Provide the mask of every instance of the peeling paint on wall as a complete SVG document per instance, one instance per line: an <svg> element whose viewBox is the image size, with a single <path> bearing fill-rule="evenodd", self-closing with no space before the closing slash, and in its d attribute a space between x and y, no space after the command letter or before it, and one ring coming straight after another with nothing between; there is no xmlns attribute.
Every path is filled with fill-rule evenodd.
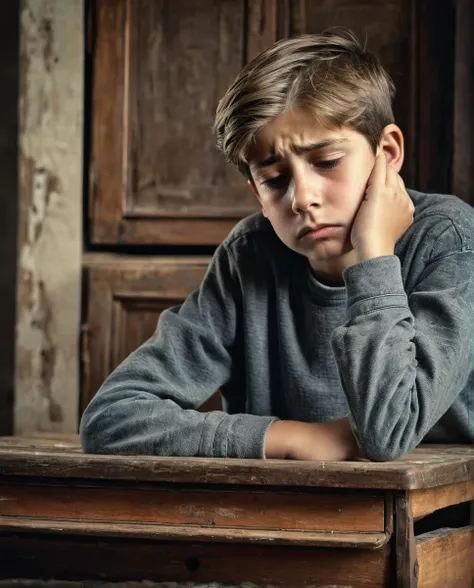
<svg viewBox="0 0 474 588"><path fill-rule="evenodd" d="M15 434L27 434L38 432L77 432L79 377L78 343L80 315L82 232L83 72L83 0L23 0L21 11L20 66L20 93L19 116L20 120L19 189L20 198L15 401Z"/></svg>

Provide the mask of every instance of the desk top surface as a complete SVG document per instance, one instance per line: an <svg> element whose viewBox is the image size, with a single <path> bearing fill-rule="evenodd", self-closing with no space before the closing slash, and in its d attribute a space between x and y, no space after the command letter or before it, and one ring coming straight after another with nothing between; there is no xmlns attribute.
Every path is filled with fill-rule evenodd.
<svg viewBox="0 0 474 588"><path fill-rule="evenodd" d="M72 478L116 481L117 485L122 482L237 485L258 486L317 487L383 489L397 490L427 488L474 479L474 445L422 445L411 453L394 462L374 462L362 461L340 462L319 462L241 459L98 455L82 454L77 435L50 435L30 437L0 437L0 481L13 476L48 478Z"/></svg>

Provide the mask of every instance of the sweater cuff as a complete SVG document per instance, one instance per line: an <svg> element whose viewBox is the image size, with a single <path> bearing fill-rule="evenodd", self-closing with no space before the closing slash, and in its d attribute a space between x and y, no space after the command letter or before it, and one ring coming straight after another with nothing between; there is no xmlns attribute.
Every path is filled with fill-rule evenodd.
<svg viewBox="0 0 474 588"><path fill-rule="evenodd" d="M391 256L383 256L365 260L351 266L344 271L343 276L346 286L348 310L351 315L369 312L383 307L400 306L407 306L407 300L402 277L400 260L396 255Z"/></svg>
<svg viewBox="0 0 474 588"><path fill-rule="evenodd" d="M280 419L272 416L261 416L245 414L236 414L234 415L225 415L215 429L214 435L212 439L209 438L203 445L201 454L205 456L237 458L250 458L265 459L265 440L267 431L270 425Z"/></svg>

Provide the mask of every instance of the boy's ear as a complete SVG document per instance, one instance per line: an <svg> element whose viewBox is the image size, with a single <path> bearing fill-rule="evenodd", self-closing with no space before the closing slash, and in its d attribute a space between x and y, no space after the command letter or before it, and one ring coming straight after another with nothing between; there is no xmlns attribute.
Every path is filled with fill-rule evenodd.
<svg viewBox="0 0 474 588"><path fill-rule="evenodd" d="M247 183L249 187L253 193L256 197L260 204L262 208L262 213L266 218L267 216L263 207L263 205L261 201L261 199L257 190L253 182L249 179L248 179Z"/></svg>
<svg viewBox="0 0 474 588"><path fill-rule="evenodd" d="M387 162L391 164L395 168L397 172L400 172L404 159L404 137L400 128L394 124L390 124L385 126L381 140L379 144L378 152L384 152L387 158Z"/></svg>

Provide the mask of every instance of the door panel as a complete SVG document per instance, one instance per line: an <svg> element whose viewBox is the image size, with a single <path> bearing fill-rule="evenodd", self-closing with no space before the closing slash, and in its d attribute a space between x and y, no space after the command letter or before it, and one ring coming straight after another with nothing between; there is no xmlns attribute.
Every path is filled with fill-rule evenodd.
<svg viewBox="0 0 474 588"><path fill-rule="evenodd" d="M217 101L231 83L244 62L243 31L244 21L244 3L240 1L199 0L199 2L186 0L141 0L131 3L130 46L130 101L129 105L130 145L129 186L126 201L126 215L131 217L180 219L193 218L240 218L256 210L255 199L235 168L227 164L214 146L215 140L211 131Z"/></svg>
<svg viewBox="0 0 474 588"><path fill-rule="evenodd" d="M92 254L85 257L84 264L86 309L82 337L82 354L81 413L90 401L103 382L118 364L154 333L160 313L167 308L179 304L194 290L199 287L210 260L206 258L148 258L126 257L110 254ZM202 410L221 409L220 396L203 405Z"/></svg>
<svg viewBox="0 0 474 588"><path fill-rule="evenodd" d="M249 58L276 39L275 2L255 2L250 9L243 0L96 0L94 17L92 141L89 195L92 242L97 243L141 243L211 245L221 242L238 220L256 211L257 203L239 172L225 161L216 148L212 127L217 102ZM253 21L246 32L248 14Z"/></svg>

